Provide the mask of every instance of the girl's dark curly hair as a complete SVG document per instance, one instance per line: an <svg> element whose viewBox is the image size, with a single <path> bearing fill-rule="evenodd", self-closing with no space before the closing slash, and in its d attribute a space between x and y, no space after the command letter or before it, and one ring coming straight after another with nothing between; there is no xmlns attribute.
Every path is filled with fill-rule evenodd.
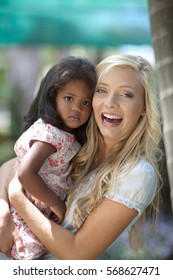
<svg viewBox="0 0 173 280"><path fill-rule="evenodd" d="M96 77L95 66L92 62L85 58L79 57L69 56L63 58L48 71L46 75L42 80L38 91L36 97L33 101L27 114L24 118L24 130L27 130L37 119L42 118L46 122L60 129L66 130L65 126L57 111L55 99L59 91L68 83L75 80L80 80L86 83L90 91L92 97L94 93L96 84ZM75 129L74 133L77 139L82 146L85 143L86 137L86 129L88 122L79 127Z"/></svg>

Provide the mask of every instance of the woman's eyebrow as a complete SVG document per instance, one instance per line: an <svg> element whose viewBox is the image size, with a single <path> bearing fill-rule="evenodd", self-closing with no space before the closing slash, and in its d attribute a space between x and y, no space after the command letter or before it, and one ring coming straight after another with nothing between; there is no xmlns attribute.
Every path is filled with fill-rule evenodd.
<svg viewBox="0 0 173 280"><path fill-rule="evenodd" d="M102 83L98 83L98 86L108 86L108 84L106 83L100 82Z"/></svg>
<svg viewBox="0 0 173 280"><path fill-rule="evenodd" d="M133 89L134 91L134 87L133 87L129 85L121 85L120 88L124 88Z"/></svg>

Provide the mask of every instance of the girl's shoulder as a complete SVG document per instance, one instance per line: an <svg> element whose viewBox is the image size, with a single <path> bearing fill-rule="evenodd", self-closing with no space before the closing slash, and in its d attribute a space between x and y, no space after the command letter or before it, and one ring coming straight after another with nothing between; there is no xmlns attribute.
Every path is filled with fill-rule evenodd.
<svg viewBox="0 0 173 280"><path fill-rule="evenodd" d="M56 127L51 125L52 124L47 123L40 118L26 131L24 133L21 138L21 140L19 137L19 140L26 143L27 142L29 143L31 139L33 140L42 141L50 144L54 146L58 150L63 149L61 148L67 149L72 146L78 150L79 150L80 146L80 145L76 140L75 136Z"/></svg>
<svg viewBox="0 0 173 280"><path fill-rule="evenodd" d="M54 126L49 123L47 123L43 120L40 117L31 127L33 130L40 134L45 134L49 139L51 136L57 141L69 141L71 142L75 140L75 136L74 135L67 132Z"/></svg>
<svg viewBox="0 0 173 280"><path fill-rule="evenodd" d="M40 118L34 122L30 127L29 129L34 130L41 129L41 127L44 131L48 130L46 131L59 131L61 130L57 128L49 123L46 122L42 119Z"/></svg>

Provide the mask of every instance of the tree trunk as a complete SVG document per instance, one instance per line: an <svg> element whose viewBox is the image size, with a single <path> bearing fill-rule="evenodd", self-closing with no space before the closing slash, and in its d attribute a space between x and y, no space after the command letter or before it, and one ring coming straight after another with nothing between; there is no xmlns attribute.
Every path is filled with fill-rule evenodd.
<svg viewBox="0 0 173 280"><path fill-rule="evenodd" d="M153 46L156 60L156 66L158 77L158 84L160 91L160 97L163 125L164 142L165 146L167 162L167 167L169 180L170 190L170 196L172 207L173 209L173 0L148 0L150 19Z"/></svg>
<svg viewBox="0 0 173 280"><path fill-rule="evenodd" d="M9 104L9 108L11 112L11 138L15 140L19 137L22 131L23 118L27 113L34 94L36 84L38 77L39 70L40 64L40 57L38 48L33 48L29 46L28 47L24 46L13 46L8 49L9 66L7 74L7 80L11 87L12 95Z"/></svg>
<svg viewBox="0 0 173 280"><path fill-rule="evenodd" d="M27 114L30 105L32 100L38 78L40 64L40 60L39 49L37 48L22 46L14 46L9 48L9 60L10 66L8 74L9 81L12 87L17 88L21 93L19 104L18 103L19 112L22 117Z"/></svg>

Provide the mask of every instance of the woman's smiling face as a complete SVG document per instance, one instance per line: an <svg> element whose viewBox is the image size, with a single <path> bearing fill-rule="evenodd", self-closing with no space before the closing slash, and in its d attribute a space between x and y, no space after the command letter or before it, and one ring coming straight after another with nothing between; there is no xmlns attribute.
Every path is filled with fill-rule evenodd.
<svg viewBox="0 0 173 280"><path fill-rule="evenodd" d="M136 127L140 117L145 113L144 97L145 98L144 88L141 83L138 75L135 70L129 67L125 66L117 66L110 69L110 70L101 76L98 82L94 96L93 101L93 108L96 121L104 141L106 145L110 145L111 146L120 141L127 139Z"/></svg>

